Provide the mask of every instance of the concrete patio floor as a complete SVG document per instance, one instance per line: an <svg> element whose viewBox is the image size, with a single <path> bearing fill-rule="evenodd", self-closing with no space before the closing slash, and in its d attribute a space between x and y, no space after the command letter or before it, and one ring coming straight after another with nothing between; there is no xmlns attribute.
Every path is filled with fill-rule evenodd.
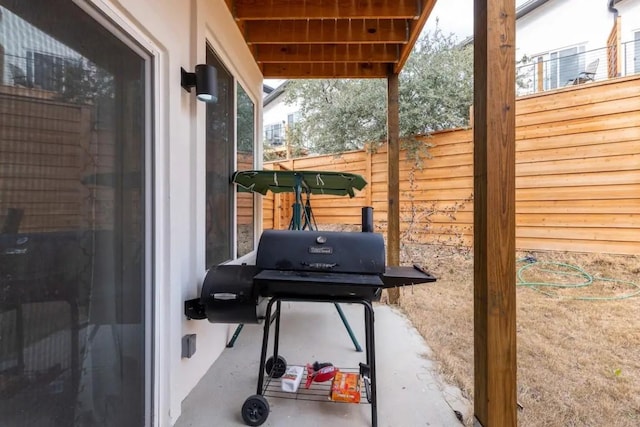
<svg viewBox="0 0 640 427"><path fill-rule="evenodd" d="M378 303L375 307L375 339L378 405L378 426L383 427L409 427L420 426L453 427L462 425L454 411L458 411L466 417L471 413L471 406L456 387L441 383L428 356L430 351L422 338L411 324L398 310ZM233 348L227 348L183 402L181 415L175 427L220 427L245 425L241 416L241 408L245 400L256 392L263 325L246 325ZM326 303L283 303L279 349L279 354L286 359L289 365L304 365L315 361L330 362L339 367L356 367L365 360L365 352L356 352L334 306ZM263 425L280 427L371 426L371 405L308 401L267 397L270 408L269 416ZM360 343L364 347L364 318L362 305L354 304L342 307ZM271 339L268 354L273 351Z"/></svg>

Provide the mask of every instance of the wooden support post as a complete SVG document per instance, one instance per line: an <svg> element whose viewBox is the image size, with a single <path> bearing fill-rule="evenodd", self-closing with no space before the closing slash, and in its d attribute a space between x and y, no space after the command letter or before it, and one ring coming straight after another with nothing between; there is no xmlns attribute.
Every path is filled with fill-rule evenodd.
<svg viewBox="0 0 640 427"><path fill-rule="evenodd" d="M475 29L474 42L474 298L474 359L475 375L474 408L476 425L487 427L508 427L517 425L515 250L515 0L474 0Z"/></svg>
<svg viewBox="0 0 640 427"><path fill-rule="evenodd" d="M544 91L544 66L543 57L541 56L537 58L536 70L537 78L537 92L541 92Z"/></svg>
<svg viewBox="0 0 640 427"><path fill-rule="evenodd" d="M398 266L400 259L400 231L399 208L400 203L399 184L399 109L398 99L399 81L397 73L393 73L388 76L388 148L387 153L388 165L388 201L387 244L387 265L392 266ZM390 304L397 304L399 297L399 289L389 289L388 294Z"/></svg>

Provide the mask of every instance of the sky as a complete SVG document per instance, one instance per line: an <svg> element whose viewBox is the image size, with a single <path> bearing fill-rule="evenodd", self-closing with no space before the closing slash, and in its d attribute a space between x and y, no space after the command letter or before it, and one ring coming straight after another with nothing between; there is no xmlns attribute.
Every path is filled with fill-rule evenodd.
<svg viewBox="0 0 640 427"><path fill-rule="evenodd" d="M473 6L474 0L438 0L425 25L423 31L429 30L432 31L436 28L436 18L440 28L444 34L454 33L459 41L463 40L467 37L473 35ZM517 8L529 0L515 0Z"/></svg>

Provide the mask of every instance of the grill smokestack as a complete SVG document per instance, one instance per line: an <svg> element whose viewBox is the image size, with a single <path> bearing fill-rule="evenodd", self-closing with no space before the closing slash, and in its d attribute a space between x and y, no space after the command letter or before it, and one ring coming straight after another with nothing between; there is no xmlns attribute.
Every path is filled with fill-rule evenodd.
<svg viewBox="0 0 640 427"><path fill-rule="evenodd" d="M373 232L373 207L363 207L362 210L362 217L361 222L362 228L362 232Z"/></svg>

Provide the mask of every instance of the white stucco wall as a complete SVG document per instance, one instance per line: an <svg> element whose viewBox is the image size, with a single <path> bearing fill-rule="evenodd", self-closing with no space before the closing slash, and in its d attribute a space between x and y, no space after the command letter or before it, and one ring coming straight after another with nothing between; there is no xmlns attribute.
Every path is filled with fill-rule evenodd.
<svg viewBox="0 0 640 427"><path fill-rule="evenodd" d="M621 17L622 31L622 42L633 40L635 32L640 31L640 0L624 0L617 4L616 7Z"/></svg>
<svg viewBox="0 0 640 427"><path fill-rule="evenodd" d="M154 77L153 98L155 187L153 191L155 215L154 257L157 261L153 267L155 342L154 347L155 425L172 426L181 413L181 403L224 348L229 330L227 325L213 325L205 321L187 321L183 314L183 301L198 297L205 271L205 105L180 87L180 66L191 71L196 64L205 62L206 42L210 43L220 58L254 101L257 113L256 134L259 148L262 134L261 111L262 76L223 0L170 1L166 0L88 0L97 8L108 15L153 55ZM191 359L181 359L181 337L191 333L197 334L197 352Z"/></svg>
<svg viewBox="0 0 640 427"><path fill-rule="evenodd" d="M625 70L626 74L630 74L636 71L634 59L640 61L636 59L638 46L634 45L640 41L634 43L635 33L640 32L640 0L624 0L616 5L621 19L621 42L624 44L622 48L624 57L623 69Z"/></svg>
<svg viewBox="0 0 640 427"><path fill-rule="evenodd" d="M299 111L300 107L298 103L292 104L288 104L284 102L285 95L282 94L263 108L263 124L266 125L275 124L285 122L286 124L288 115Z"/></svg>

